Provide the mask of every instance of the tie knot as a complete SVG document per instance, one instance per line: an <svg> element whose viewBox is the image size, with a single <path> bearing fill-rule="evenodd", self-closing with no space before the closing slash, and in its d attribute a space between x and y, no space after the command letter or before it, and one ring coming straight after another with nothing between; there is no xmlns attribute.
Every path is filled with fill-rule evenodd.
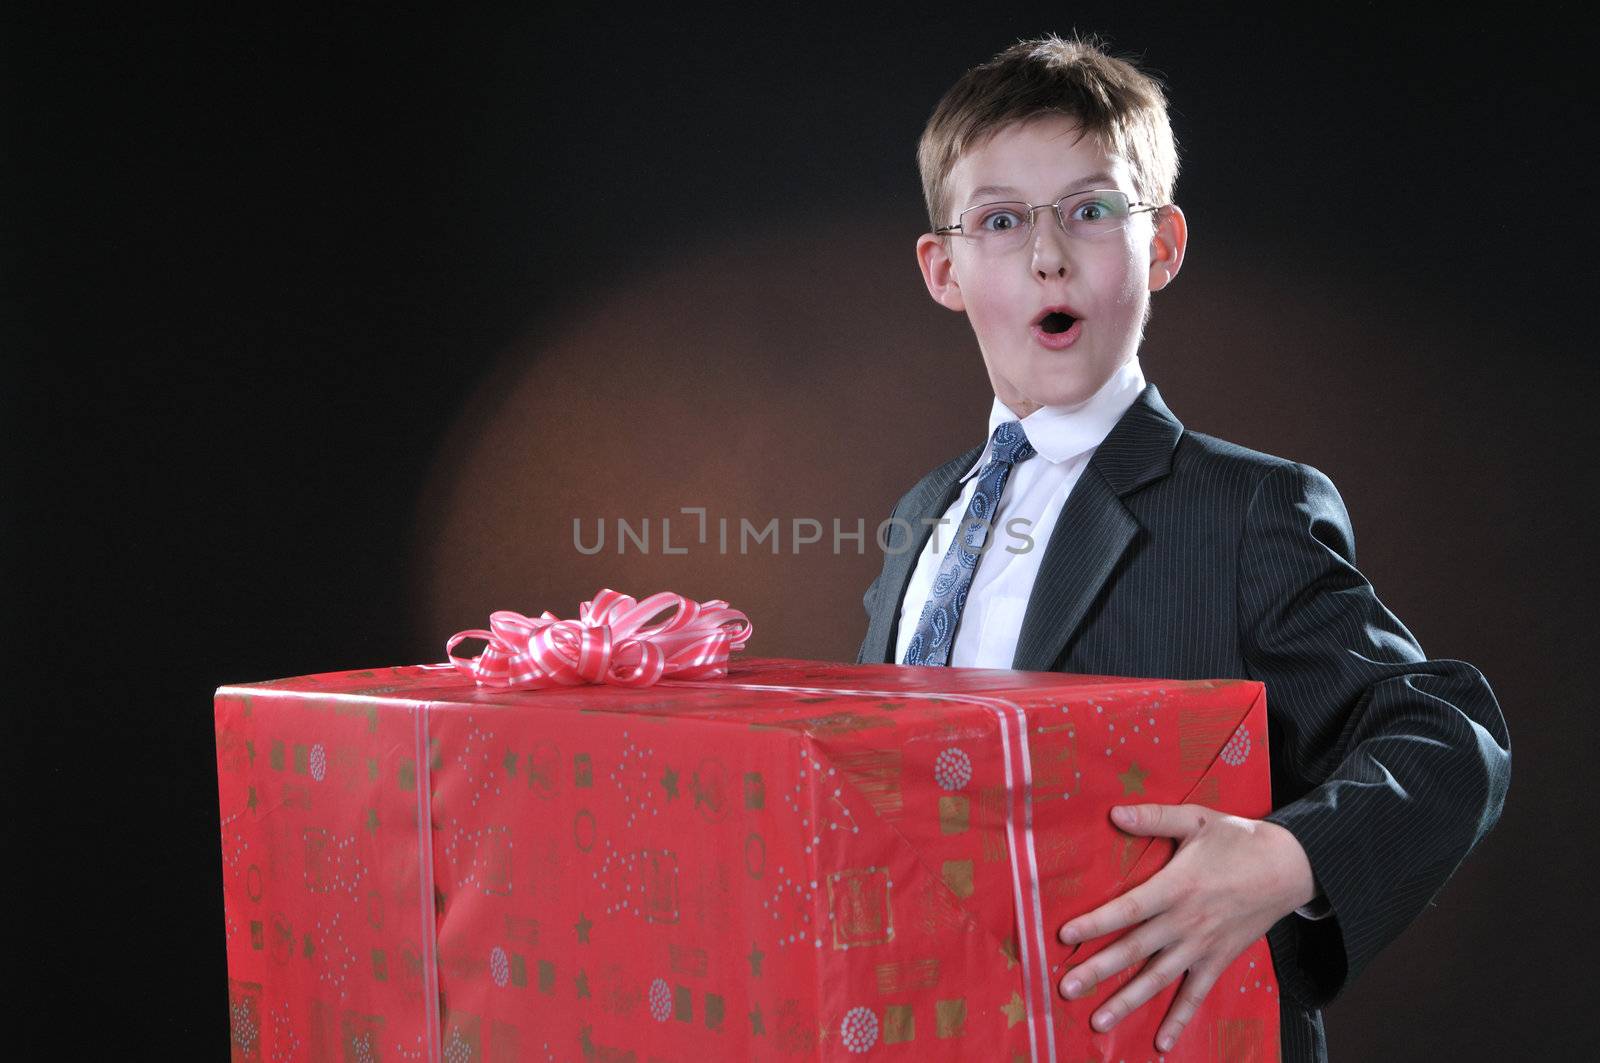
<svg viewBox="0 0 1600 1063"><path fill-rule="evenodd" d="M1018 421L1007 421L999 425L995 430L992 437L991 460L1004 462L1010 464L1024 460L1035 453Z"/></svg>

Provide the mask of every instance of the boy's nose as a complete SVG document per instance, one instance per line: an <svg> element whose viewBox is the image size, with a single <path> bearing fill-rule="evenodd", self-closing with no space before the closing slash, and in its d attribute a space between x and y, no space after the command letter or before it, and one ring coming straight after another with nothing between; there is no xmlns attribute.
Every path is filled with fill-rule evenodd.
<svg viewBox="0 0 1600 1063"><path fill-rule="evenodd" d="M1048 274L1064 275L1069 263L1069 240L1053 209L1038 212L1030 235L1031 253L1035 270L1043 275Z"/></svg>

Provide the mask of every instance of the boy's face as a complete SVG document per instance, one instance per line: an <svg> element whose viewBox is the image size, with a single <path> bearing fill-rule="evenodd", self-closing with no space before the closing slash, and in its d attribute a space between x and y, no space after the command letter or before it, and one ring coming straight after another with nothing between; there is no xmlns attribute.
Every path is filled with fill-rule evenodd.
<svg viewBox="0 0 1600 1063"><path fill-rule="evenodd" d="M1049 208L1037 212L1032 236L1012 251L997 254L980 247L978 240L951 233L946 239L927 233L918 240L918 257L929 292L941 305L968 314L996 395L1021 418L1043 405L1074 405L1092 396L1137 350L1150 293L1164 287L1178 271L1186 243L1186 223L1175 205L1158 214L1135 213L1122 230L1090 239L1067 236ZM1091 137L1079 137L1075 120L1052 114L1008 126L958 160L950 174L950 203L941 224L953 224L962 209L1000 199L1050 204L1069 192L1115 188L1138 200L1127 160L1106 153ZM1035 328L1046 308L1069 306L1077 335L1064 347L1053 350ZM973 194L986 185L1005 189Z"/></svg>

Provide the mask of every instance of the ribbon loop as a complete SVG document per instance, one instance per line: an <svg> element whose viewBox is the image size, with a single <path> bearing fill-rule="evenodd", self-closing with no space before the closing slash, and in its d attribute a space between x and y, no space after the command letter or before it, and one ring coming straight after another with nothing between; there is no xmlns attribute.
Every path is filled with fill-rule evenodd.
<svg viewBox="0 0 1600 1063"><path fill-rule="evenodd" d="M577 619L562 620L546 610L538 619L505 609L491 614L489 628L458 632L446 642L447 666L454 666L482 686L534 689L592 684L645 688L666 677L686 679L724 677L729 653L743 649L754 630L748 617L719 598L700 603L671 592L660 592L640 601L608 588L579 606ZM457 657L453 652L462 641L481 638L488 644L476 658ZM646 621L673 608L671 617L647 628Z"/></svg>

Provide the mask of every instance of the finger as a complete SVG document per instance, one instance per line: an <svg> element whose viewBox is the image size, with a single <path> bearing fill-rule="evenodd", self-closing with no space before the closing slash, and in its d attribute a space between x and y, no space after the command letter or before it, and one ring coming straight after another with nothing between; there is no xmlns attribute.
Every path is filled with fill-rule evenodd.
<svg viewBox="0 0 1600 1063"><path fill-rule="evenodd" d="M1163 874L1164 868L1145 882L1094 910L1064 924L1059 933L1059 940L1064 944L1075 945L1151 919L1171 907L1171 891Z"/></svg>
<svg viewBox="0 0 1600 1063"><path fill-rule="evenodd" d="M1160 1052L1170 1051L1190 1021L1196 1013L1221 973L1220 969L1197 967L1189 972L1175 997L1172 1007L1157 1034L1156 1045Z"/></svg>
<svg viewBox="0 0 1600 1063"><path fill-rule="evenodd" d="M1096 954L1081 965L1066 971L1059 984L1060 992L1069 999L1090 995L1101 981L1141 962L1179 939L1177 923L1172 919L1150 921L1133 933Z"/></svg>
<svg viewBox="0 0 1600 1063"><path fill-rule="evenodd" d="M1158 953L1139 975L1096 1012L1090 1021L1094 1029L1103 1032L1111 1029L1139 1007L1150 1001L1184 973L1193 950L1171 949Z"/></svg>
<svg viewBox="0 0 1600 1063"><path fill-rule="evenodd" d="M1129 834L1184 838L1199 830L1205 823L1206 815L1210 810L1194 805L1141 804L1114 806L1112 810L1113 823Z"/></svg>

